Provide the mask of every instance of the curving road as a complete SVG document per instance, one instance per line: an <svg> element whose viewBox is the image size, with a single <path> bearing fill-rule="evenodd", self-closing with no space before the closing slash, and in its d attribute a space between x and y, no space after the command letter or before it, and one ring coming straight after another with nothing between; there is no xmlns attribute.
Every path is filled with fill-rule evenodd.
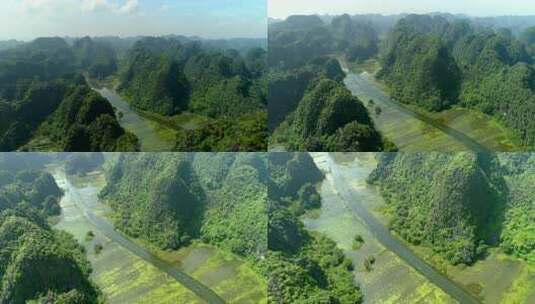
<svg viewBox="0 0 535 304"><path fill-rule="evenodd" d="M81 210L88 221L107 237L133 254L146 261L162 271L166 273L208 303L223 304L225 303L223 299L208 287L203 284L182 271L175 266L154 255L142 247L133 242L115 230L112 224L107 220L95 214L86 206L76 188L72 185L63 172L61 172L61 176L56 175L60 173L55 171L54 178L63 182L63 183L58 182L58 185L62 185L63 190L70 193L77 208Z"/></svg>
<svg viewBox="0 0 535 304"><path fill-rule="evenodd" d="M481 304L480 300L475 297L456 283L438 271L414 253L403 243L391 235L390 231L363 206L359 202L361 199L358 194L347 182L345 178L335 162L329 153L327 159L327 163L333 178L333 184L342 200L353 214L363 221L370 231L379 242L389 250L393 252L409 265L420 273L430 281L459 302L463 304Z"/></svg>

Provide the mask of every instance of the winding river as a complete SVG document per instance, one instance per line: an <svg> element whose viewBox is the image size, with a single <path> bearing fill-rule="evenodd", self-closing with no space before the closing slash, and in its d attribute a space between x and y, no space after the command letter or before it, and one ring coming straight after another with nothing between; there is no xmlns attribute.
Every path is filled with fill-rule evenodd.
<svg viewBox="0 0 535 304"><path fill-rule="evenodd" d="M104 217L92 211L91 206L97 205L97 202L88 202L82 198L78 188L73 185L66 175L63 170L59 168L53 171L53 175L57 183L83 215L83 217L114 243L118 245L134 255L147 262L168 275L202 299L208 303L225 303L222 298L208 287L182 271L177 267L163 260L127 238L115 230L112 224Z"/></svg>
<svg viewBox="0 0 535 304"><path fill-rule="evenodd" d="M355 189L351 184L355 178L367 179L369 169L347 176L347 173L343 172L330 154L326 154L326 156L322 158L324 162L323 167L326 167L329 173L332 177L332 181L340 201L350 213L366 226L373 236L376 239L387 249L392 252L435 285L460 303L480 303L480 301L462 287L441 273L431 266L416 254L402 242L393 236L390 232L368 209L365 205L367 200L375 199L379 195L374 188L366 187L363 189Z"/></svg>
<svg viewBox="0 0 535 304"><path fill-rule="evenodd" d="M132 133L138 137L141 143L141 150L151 152L171 151L175 144L172 140L162 138L157 132L157 128L161 128L166 129L166 127L142 117L136 111L131 108L129 103L119 96L114 89L106 88L99 88L92 86L92 89L98 92L110 102L118 111L122 113L122 117L119 118L119 122L124 129Z"/></svg>

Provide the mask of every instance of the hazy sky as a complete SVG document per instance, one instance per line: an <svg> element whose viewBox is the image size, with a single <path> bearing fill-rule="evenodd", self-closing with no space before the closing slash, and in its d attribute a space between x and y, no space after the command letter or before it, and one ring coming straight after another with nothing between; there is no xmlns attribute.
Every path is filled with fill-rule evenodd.
<svg viewBox="0 0 535 304"><path fill-rule="evenodd" d="M268 0L268 12L270 17L279 18L283 18L293 14L339 14L346 13L350 14L361 13L379 13L386 14L409 13L445 12L454 13L461 13L469 15L478 16L515 15L535 15L535 0Z"/></svg>
<svg viewBox="0 0 535 304"><path fill-rule="evenodd" d="M21 39L26 40L44 36L84 36L117 35L121 36L178 34L187 35L196 35L208 38L250 37L266 37L266 0L260 0L0 0L0 39Z"/></svg>

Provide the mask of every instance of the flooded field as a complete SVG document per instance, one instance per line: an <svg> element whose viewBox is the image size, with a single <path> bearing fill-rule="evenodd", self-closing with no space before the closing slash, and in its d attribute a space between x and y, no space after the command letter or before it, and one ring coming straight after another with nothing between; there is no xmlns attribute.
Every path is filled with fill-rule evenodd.
<svg viewBox="0 0 535 304"><path fill-rule="evenodd" d="M519 140L514 136L512 131L497 122L495 118L473 110L457 107L437 113L432 113L397 103L390 98L382 84L375 80L373 71L377 66L368 62L362 68L350 67L356 72L352 72L343 64L347 76L344 82L347 88L365 104L371 114L378 129L388 138L396 144L401 151L461 151L465 150L482 151L488 150L499 151L515 151L525 149L517 144ZM380 107L381 111L380 115L375 114L375 107ZM373 100L373 104L369 104L369 100Z"/></svg>
<svg viewBox="0 0 535 304"><path fill-rule="evenodd" d="M93 88L109 101L117 110L120 113L118 118L121 125L124 129L136 135L140 139L142 151L169 151L175 146L175 134L174 130L156 123L144 118L130 107L129 103L122 99L113 89L105 88L98 89Z"/></svg>
<svg viewBox="0 0 535 304"><path fill-rule="evenodd" d="M395 254L384 247L373 235L369 228L343 204L333 184L333 179L326 162L327 153L313 153L316 164L326 173L326 178L321 187L322 207L319 213L308 216L303 219L306 229L323 232L335 241L338 245L353 262L355 266L355 281L362 287L365 303L457 303L453 299L417 272ZM374 189L369 188L365 180L375 165L374 155L370 153L362 153L354 161L360 164L359 170L347 170L351 177L346 179L354 187L364 192L369 199L361 201L368 208L379 209L383 203L382 199L374 194ZM367 271L363 265L365 259L370 256L375 257L376 261L371 271ZM358 249L353 249L353 240L356 234L360 234L364 240L364 244ZM350 161L355 156L334 153L344 162Z"/></svg>
<svg viewBox="0 0 535 304"><path fill-rule="evenodd" d="M155 254L193 277L213 290L229 303L267 303L267 282L255 272L250 264L242 259L238 258L234 255L206 244L198 243L174 252L164 251L152 249Z"/></svg>
<svg viewBox="0 0 535 304"><path fill-rule="evenodd" d="M100 82L88 79L88 83L91 85L92 89L99 93L104 97L116 108L119 122L124 129L134 134L139 138L141 145L141 150L148 152L164 152L172 151L176 143L176 139L177 131L181 129L190 130L196 129L202 126L206 123L206 118L202 116L190 113L183 113L168 117L145 111L138 111L132 108L128 102L118 94L115 88L117 85L117 80L109 80L106 82Z"/></svg>
<svg viewBox="0 0 535 304"><path fill-rule="evenodd" d="M113 231L113 227L105 220L110 211L106 206L100 203L97 196L104 183L103 175L97 173L84 178L67 177L61 168L54 168L52 172L59 186L66 191L61 203L62 213L54 228L71 232L85 248L93 268L92 278L102 290L110 303L216 303L220 302L235 303L266 303L266 284L254 271L248 263L237 257L212 246L197 243L176 252L156 252L142 247ZM97 254L95 250L96 243L102 245L102 251ZM90 241L86 237L89 230L95 234ZM83 206L78 205L83 201Z"/></svg>
<svg viewBox="0 0 535 304"><path fill-rule="evenodd" d="M329 154L321 153L313 153L315 161L326 174L326 179L321 187L323 205L320 212L309 214L304 220L306 227L311 230L324 232L335 241L356 264L355 279L361 286L365 295L365 303L456 303L456 301L408 264L397 254L386 248L377 238L377 232L368 225L342 202L341 194L337 190L339 182L334 182L329 163ZM417 256L443 271L443 275L454 282L482 303L533 303L535 299L535 267L524 261L507 256L494 248L487 258L470 266L446 266L436 264L437 260L430 249L404 244ZM351 154L331 153L332 160L336 162L337 169L360 199L350 202L361 205L386 226L388 221L381 212L384 206L384 202L373 186L366 185L365 179L376 165L373 153L355 153ZM364 259L370 256L377 258L372 271L367 271L363 266ZM353 239L357 233L363 237L365 243L359 248L353 248Z"/></svg>

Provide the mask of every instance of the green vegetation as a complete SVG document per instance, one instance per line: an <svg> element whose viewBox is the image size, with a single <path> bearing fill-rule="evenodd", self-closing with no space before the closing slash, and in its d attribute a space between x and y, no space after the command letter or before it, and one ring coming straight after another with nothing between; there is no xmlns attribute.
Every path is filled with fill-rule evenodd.
<svg viewBox="0 0 535 304"><path fill-rule="evenodd" d="M127 133L124 130L119 124L115 116L114 110L109 102L97 93L91 90L88 86L76 88L72 93L67 96L58 108L48 120L44 123L40 129L40 133L51 139L55 142L60 142L64 151L134 151L138 150L138 144L137 139L133 134Z"/></svg>
<svg viewBox="0 0 535 304"><path fill-rule="evenodd" d="M535 193L533 185L535 181L535 156L529 153L507 154L500 154L501 162L505 168L506 173L506 178L510 186L509 201L509 205L504 215L503 227L500 238L501 241L500 246L508 253L533 263L535 262L535 205L533 199Z"/></svg>
<svg viewBox="0 0 535 304"><path fill-rule="evenodd" d="M91 153L70 153L65 156L65 169L67 174L72 175L84 175L99 168L104 162L104 157L102 153L96 152Z"/></svg>
<svg viewBox="0 0 535 304"><path fill-rule="evenodd" d="M459 93L460 73L446 45L437 37L427 34L433 30L432 17L412 15L399 21L385 43L386 47L383 51L382 68L378 76L384 80L392 88L391 94L394 99L407 103L415 103L427 109L436 111L446 108L456 101ZM443 17L434 17L438 19Z"/></svg>
<svg viewBox="0 0 535 304"><path fill-rule="evenodd" d="M363 238L360 234L356 234L353 240L352 248L355 250L359 249L364 243L364 239Z"/></svg>
<svg viewBox="0 0 535 304"><path fill-rule="evenodd" d="M331 80L321 80L306 93L293 114L287 118L288 128L283 136L277 138L283 138L289 150L309 151L382 151L386 148L390 149L393 144L387 143L383 140L381 135L375 128L367 110L358 98L354 97L343 85Z"/></svg>
<svg viewBox="0 0 535 304"><path fill-rule="evenodd" d="M195 149L225 151L251 151L266 150L267 144L265 127L267 84L265 74L266 51L255 41L230 40L225 42L207 41L182 37L152 38L85 38L77 39L45 38L0 50L0 150L111 151L136 151L140 149L138 139L120 126L115 110L109 102L91 89L81 75L98 82L110 83L109 79L118 79L118 91L129 100L133 108L154 115L175 116L190 114L201 116L209 122L196 128L172 125L177 132L176 148L183 151ZM237 51L228 47L234 41Z"/></svg>
<svg viewBox="0 0 535 304"><path fill-rule="evenodd" d="M287 70L280 69L276 70L271 70L269 74L268 91L268 110L269 114L268 121L268 128L272 131L281 123L283 122L286 116L295 110L310 84L314 82L316 78L323 79L330 79L338 82L342 81L345 75L341 69L340 65L333 59L321 57L301 67Z"/></svg>
<svg viewBox="0 0 535 304"><path fill-rule="evenodd" d="M304 153L269 153L269 159L270 183L269 187L268 230L268 253L267 258L264 262L269 273L268 294L270 301L278 303L361 303L362 295L358 287L354 284L352 272L353 266L350 260L346 258L341 250L336 247L336 243L323 235L306 231L298 217L306 211L320 207L319 196L313 185L322 180L323 176L309 155Z"/></svg>
<svg viewBox="0 0 535 304"><path fill-rule="evenodd" d="M267 150L267 142L268 132L266 127L267 119L267 115L266 111L260 111L254 113L244 114L236 118L221 118L212 120L204 126L198 129L188 130L181 130L177 135L177 142L174 150L179 151L195 151L200 152L219 151L246 152L263 151Z"/></svg>
<svg viewBox="0 0 535 304"><path fill-rule="evenodd" d="M378 33L368 24L360 20L356 20L347 15L335 17L330 24L326 24L317 16L295 15L288 17L285 21L269 25L269 66L281 66L285 68L294 68L302 66L316 58L337 52L344 54L349 61L363 61L375 55L378 50Z"/></svg>
<svg viewBox="0 0 535 304"><path fill-rule="evenodd" d="M481 154L461 153L451 154L429 153L411 153L409 154L385 154L380 157L378 168L369 176L369 181L378 185L387 203L386 211L391 220L390 227L409 243L430 247L436 253L452 264L471 264L480 258L484 257L489 246L500 246L505 252L532 262L535 249L533 219L535 211L531 197L534 174L534 159L528 154Z"/></svg>
<svg viewBox="0 0 535 304"><path fill-rule="evenodd" d="M183 130L178 133L176 150L184 151L193 150L197 147L211 151L257 151L266 146L266 131L258 125L265 124L266 90L264 75L266 52L263 48L252 48L242 54L234 50L211 50L198 41L188 41L184 42L171 38L146 38L137 42L127 56L125 69L121 73L121 82L119 90L130 102L137 109L169 116L179 114L187 111L213 119L210 124L198 130ZM236 121L244 121L240 126L234 126Z"/></svg>
<svg viewBox="0 0 535 304"><path fill-rule="evenodd" d="M102 244L98 243L97 242L94 246L94 253L97 255L101 253L104 248Z"/></svg>
<svg viewBox="0 0 535 304"><path fill-rule="evenodd" d="M109 169L106 174L107 184L100 194L102 198L108 201L113 210L113 219L116 227L130 236L146 240L163 249L176 249L188 245L193 239L199 239L255 261L265 252L267 246L266 223L266 162L264 154L229 154L195 153L153 154L137 153L121 155L114 166Z"/></svg>
<svg viewBox="0 0 535 304"><path fill-rule="evenodd" d="M386 40L381 53L382 70L377 75L389 85L393 97L401 102L415 104L431 111L439 111L447 108L454 104L476 109L482 112L496 117L507 126L515 130L520 137L523 144L529 146L535 143L535 126L532 119L535 89L532 46L530 36L531 29L526 30L521 39L502 31L495 31L489 28L481 29L471 24L468 20L458 19L449 20L442 16L409 15L398 22Z"/></svg>
<svg viewBox="0 0 535 304"><path fill-rule="evenodd" d="M92 231L88 231L86 234L85 241L88 242L93 240L95 236L94 232Z"/></svg>
<svg viewBox="0 0 535 304"><path fill-rule="evenodd" d="M311 151L385 151L395 150L394 145L384 139L376 130L367 110L359 99L351 95L342 82L345 75L336 59L327 57L334 54L344 54L348 61L363 61L377 53L377 34L369 25L354 20L345 15L334 19L328 26L318 16L291 16L283 22L273 24L269 30L269 42L270 48L268 63L271 69L268 77L269 81L268 106L269 115L268 128L274 132L271 139L273 144L281 144L288 150Z"/></svg>
<svg viewBox="0 0 535 304"><path fill-rule="evenodd" d="M89 68L101 64L92 62L89 58L99 61L99 47L92 45L90 38L85 38L71 47L61 38L40 38L33 41L0 53L0 119L0 148L4 150L25 149L24 145L33 138L46 138L53 149L63 151L137 151L137 139L131 134L126 133L118 123L113 109L107 100L91 90L81 75L77 74L81 69ZM100 70L95 73L101 74Z"/></svg>
<svg viewBox="0 0 535 304"><path fill-rule="evenodd" d="M89 263L86 259L84 250L74 239L71 235L51 229L46 219L50 216L59 214L60 210L58 202L62 194L51 175L40 171L11 170L1 171L0 200L0 302L7 303L23 304L34 300L39 303L101 303L100 292L89 279L91 268Z"/></svg>
<svg viewBox="0 0 535 304"><path fill-rule="evenodd" d="M369 272L373 270L373 266L375 262L375 257L371 256L369 256L364 259L363 265L365 269L365 270Z"/></svg>

